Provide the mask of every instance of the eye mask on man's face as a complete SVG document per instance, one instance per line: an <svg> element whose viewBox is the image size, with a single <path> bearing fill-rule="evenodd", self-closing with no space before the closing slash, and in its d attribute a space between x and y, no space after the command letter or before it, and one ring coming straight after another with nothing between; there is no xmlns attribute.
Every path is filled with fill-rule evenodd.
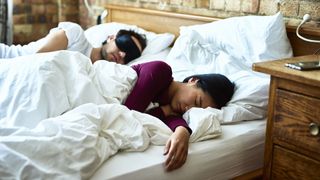
<svg viewBox="0 0 320 180"><path fill-rule="evenodd" d="M122 34L120 30L116 37L115 42L118 48L122 51L126 53L124 60L125 60L125 63L127 63L134 59L139 57L141 54L140 50L139 49L131 37L131 35L127 34Z"/></svg>

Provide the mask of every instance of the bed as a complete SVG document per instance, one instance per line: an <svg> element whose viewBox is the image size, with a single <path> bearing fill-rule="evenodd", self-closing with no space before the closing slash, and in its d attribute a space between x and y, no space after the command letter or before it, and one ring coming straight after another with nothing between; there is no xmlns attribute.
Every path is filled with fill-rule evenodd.
<svg viewBox="0 0 320 180"><path fill-rule="evenodd" d="M14 63L21 72L34 72L21 77L20 81L34 80L28 85L17 89L26 89L34 83L43 82L40 87L43 91L32 97L38 101L32 110L28 109L25 113L16 113L16 111L24 112L25 108L14 104L12 114L20 121L14 122L5 119L0 121L11 123L1 124L0 148L1 154L0 177L15 177L23 179L43 178L64 179L229 179L243 177L249 177L253 174L259 176L263 165L264 141L269 81L269 77L252 72L250 65L255 62L279 58L289 57L300 50L284 36L285 30L281 14L268 17L275 29L279 29L279 24L273 22L281 22L282 31L271 31L278 34L276 43L284 43L283 49L273 52L273 44L267 40L263 48L255 44L252 27L246 25L255 23L257 17L245 19L237 18L212 24L209 22L220 20L214 18L110 5L106 7L109 11L108 22L116 22L111 25L123 27L120 23L131 24L157 34L150 34L154 39L149 44L156 43L156 50L152 47L132 64L153 60L163 60L172 66L175 79L179 80L186 75L199 72L217 72L226 74L233 82L237 82L237 92L227 107L221 110L212 109L193 109L184 114L194 132L190 143L188 160L182 168L169 173L164 171L163 164L166 156L162 156L164 143L170 134L170 130L154 118L141 113L130 111L119 104L130 91L136 77L129 68L112 63L102 62L97 63L92 67L81 54L65 51L40 54L17 58ZM211 36L212 32L202 31L209 29L202 26L219 27L229 27L231 23L248 29L248 34L242 34L245 38L250 53L231 44L239 45L239 34L234 33L235 38L229 43L219 43L226 40ZM0 81L16 81L17 71ZM102 37L94 37L96 29L91 29L90 38L93 44ZM2 67L1 72L8 70L12 61L7 60ZM214 28L216 34L225 33L226 29ZM10 82L4 92L11 94L12 85ZM40 79L35 69L47 76ZM212 48L211 43L220 44L219 48ZM6 99L1 97L3 111ZM23 64L26 60L32 62L30 66ZM65 71L72 66L72 73ZM123 124L131 125L125 129ZM46 71L54 68L58 71ZM100 94L99 98L91 94ZM20 97L20 90L15 97ZM61 59L71 59L68 61L61 61ZM308 50L317 48L312 46ZM105 85L112 83L112 87ZM77 73L82 75L72 76ZM13 125L24 126L22 128ZM109 74L104 73L107 69ZM203 57L198 59L193 57Z"/></svg>
<svg viewBox="0 0 320 180"><path fill-rule="evenodd" d="M194 179L253 179L261 176L262 172L264 148L265 124L265 119L263 118L258 120L222 125L222 136L211 140L190 144L188 160L186 164L180 169L172 173L165 173L162 168L163 158L158 156L162 151L162 147L154 146L148 149L144 152L129 153L121 153L107 161L95 174L91 179ZM128 24L134 24L151 31L159 33L170 32L174 34L176 38L179 37L181 31L180 26L192 26L198 24L203 24L222 19L211 17L160 11L130 7L126 7L114 5L108 5L107 7L109 14L107 22L120 22ZM290 42L294 56L296 56L314 53L319 47L315 44L304 42L295 36L295 26L287 26L286 29ZM302 33L311 38L317 38L317 30L310 28L305 28ZM144 157L146 152L149 157Z"/></svg>

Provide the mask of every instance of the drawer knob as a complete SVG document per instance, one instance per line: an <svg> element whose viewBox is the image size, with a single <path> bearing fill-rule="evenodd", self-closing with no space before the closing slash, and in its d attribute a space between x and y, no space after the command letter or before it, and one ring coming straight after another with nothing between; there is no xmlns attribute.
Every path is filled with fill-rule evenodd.
<svg viewBox="0 0 320 180"><path fill-rule="evenodd" d="M319 126L315 123L310 123L309 127L309 131L311 135L315 136L319 135Z"/></svg>

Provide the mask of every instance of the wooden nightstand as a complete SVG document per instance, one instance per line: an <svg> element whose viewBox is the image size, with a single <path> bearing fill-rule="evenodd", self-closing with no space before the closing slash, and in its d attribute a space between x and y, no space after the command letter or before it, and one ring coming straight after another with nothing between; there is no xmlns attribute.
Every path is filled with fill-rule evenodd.
<svg viewBox="0 0 320 180"><path fill-rule="evenodd" d="M263 175L264 179L320 179L320 101L320 70L308 71L301 71L288 68L283 65L288 62L320 60L320 55L309 55L304 56L280 60L258 63L253 64L253 70L271 75L271 79L269 96L268 117L266 137L265 151Z"/></svg>

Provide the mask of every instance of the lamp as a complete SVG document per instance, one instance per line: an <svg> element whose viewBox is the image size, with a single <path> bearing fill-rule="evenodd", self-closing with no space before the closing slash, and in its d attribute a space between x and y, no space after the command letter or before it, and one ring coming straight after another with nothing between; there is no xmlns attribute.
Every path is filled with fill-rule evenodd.
<svg viewBox="0 0 320 180"><path fill-rule="evenodd" d="M97 6L92 6L92 8L90 4L89 6L88 0L84 0L84 3L88 11L91 16L95 16L94 10L95 11L96 9L99 13L99 15L97 17L97 24L101 24L102 23L104 18L108 15L108 11L105 9L101 7Z"/></svg>
<svg viewBox="0 0 320 180"><path fill-rule="evenodd" d="M105 9L99 16L98 14L97 20L97 24L101 24L102 23L104 18L108 15L108 11Z"/></svg>
<svg viewBox="0 0 320 180"><path fill-rule="evenodd" d="M306 38L300 35L299 32L300 29L303 24L310 21L311 20L311 16L309 14L305 14L303 17L303 19L299 25L298 26L296 30L296 35L301 39L308 42L316 43L320 43L320 40L315 40Z"/></svg>

